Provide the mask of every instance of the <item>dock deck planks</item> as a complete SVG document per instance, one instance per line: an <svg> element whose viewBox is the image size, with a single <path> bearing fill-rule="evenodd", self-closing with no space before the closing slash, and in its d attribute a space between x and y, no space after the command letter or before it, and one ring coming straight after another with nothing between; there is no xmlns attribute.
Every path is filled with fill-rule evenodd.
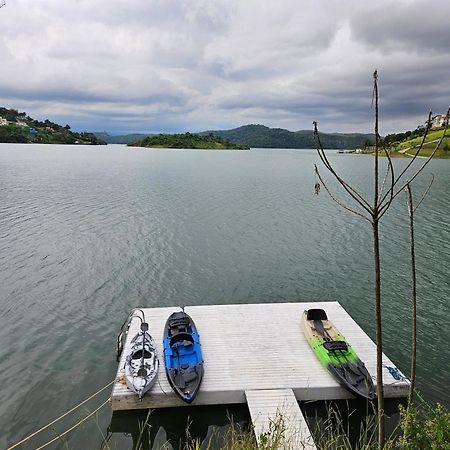
<svg viewBox="0 0 450 450"><path fill-rule="evenodd" d="M293 392L291 389L277 389L275 390L253 390L245 392L247 402L255 432L255 434L258 444L260 444L261 436L265 434L272 439L277 435L276 429L281 433L281 448L288 448L292 450L316 450L310 431Z"/></svg>
<svg viewBox="0 0 450 450"><path fill-rule="evenodd" d="M283 303L189 306L184 309L193 319L199 331L205 365L205 372L200 391L192 405L211 405L241 403L246 403L246 391L263 390L292 389L297 401L339 399L352 398L351 394L341 387L320 363L309 346L300 327L300 318L305 309L324 308L331 320L351 344L376 381L376 346L338 302L313 302L309 303ZM132 321L120 362L111 397L112 410L185 406L184 402L172 391L166 378L163 357L162 341L165 322L172 312L177 311L179 307L144 308L150 332L155 340L161 364L158 373L158 381L141 401L119 380L124 371L124 361L131 339L138 330L140 322L137 318ZM385 397L406 397L410 381L404 379L396 381L385 367L383 371ZM383 366L395 366L387 357L383 356Z"/></svg>

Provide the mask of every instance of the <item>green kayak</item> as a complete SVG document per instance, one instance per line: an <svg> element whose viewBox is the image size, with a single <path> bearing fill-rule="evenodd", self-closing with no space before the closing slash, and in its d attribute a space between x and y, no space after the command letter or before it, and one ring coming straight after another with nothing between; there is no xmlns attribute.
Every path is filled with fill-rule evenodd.
<svg viewBox="0 0 450 450"><path fill-rule="evenodd" d="M357 397L372 400L376 397L376 391L371 377L364 364L359 358L350 345L328 318L324 310L320 309L312 309L304 311L301 321L302 328L312 349L321 362L339 382L345 388Z"/></svg>

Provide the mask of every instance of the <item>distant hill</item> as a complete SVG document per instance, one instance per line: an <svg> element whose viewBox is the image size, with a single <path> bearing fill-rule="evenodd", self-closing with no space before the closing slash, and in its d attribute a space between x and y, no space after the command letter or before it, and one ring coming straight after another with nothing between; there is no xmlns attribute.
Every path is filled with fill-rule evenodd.
<svg viewBox="0 0 450 450"><path fill-rule="evenodd" d="M207 134L192 134L188 132L183 134L161 134L147 137L143 140L128 144L128 146L146 147L153 148L170 148L193 149L219 149L242 150L250 149L245 145L231 143L230 141L215 135L211 133Z"/></svg>
<svg viewBox="0 0 450 450"><path fill-rule="evenodd" d="M244 144L250 147L259 148L293 148L297 149L314 148L313 135L312 130L304 130L294 132L279 128L270 128L263 125L246 125L234 129L226 130L211 130L198 133L203 135L211 133L236 144ZM325 148L344 149L351 149L363 147L365 144L374 142L374 135L354 133L347 134L339 133L320 133L320 137ZM115 143L126 144L140 140L148 136L154 136L154 134L131 134L119 136L113 136L106 133L95 132L96 136L109 143Z"/></svg>
<svg viewBox="0 0 450 450"><path fill-rule="evenodd" d="M111 135L106 132L94 132L95 135L109 144L126 144L138 141L144 139L149 136L153 136L155 134L141 134L137 133L124 135Z"/></svg>
<svg viewBox="0 0 450 450"><path fill-rule="evenodd" d="M26 112L20 112L14 109L9 109L0 107L0 142L7 143L34 143L57 144L73 144L96 145L102 145L107 143L90 133L83 132L79 133L71 131L69 125L62 126L48 120L42 122L29 117Z"/></svg>
<svg viewBox="0 0 450 450"><path fill-rule="evenodd" d="M234 142L245 144L251 147L262 148L283 148L304 149L315 148L312 130L304 130L294 132L279 128L270 128L263 125L246 125L230 130L212 130L204 133L211 133ZM374 143L374 135L370 134L350 133L352 134L336 133L319 133L324 148L343 149L352 149L361 147L369 141Z"/></svg>

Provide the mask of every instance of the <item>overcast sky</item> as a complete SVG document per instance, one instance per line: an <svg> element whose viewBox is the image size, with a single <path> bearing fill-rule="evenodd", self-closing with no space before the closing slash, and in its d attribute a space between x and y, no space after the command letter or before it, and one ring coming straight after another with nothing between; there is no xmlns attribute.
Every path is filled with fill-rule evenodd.
<svg viewBox="0 0 450 450"><path fill-rule="evenodd" d="M0 106L19 109L38 119L48 119L64 124L69 123L75 130L106 131L116 133L194 131L231 128L251 123L296 130L312 128L312 120L318 120L321 131L372 132L371 116L372 73L377 67L380 81L381 134L412 129L424 121L430 108L435 113L444 113L450 102L450 1L411 0L366 2L359 0L72 0L7 0L6 5L0 9Z"/></svg>

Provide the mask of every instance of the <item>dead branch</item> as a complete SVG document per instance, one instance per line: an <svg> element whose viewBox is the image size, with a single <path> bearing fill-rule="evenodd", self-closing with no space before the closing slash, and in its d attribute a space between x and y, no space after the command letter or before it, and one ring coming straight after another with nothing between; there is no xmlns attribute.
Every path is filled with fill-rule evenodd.
<svg viewBox="0 0 450 450"><path fill-rule="evenodd" d="M431 174L431 180L427 188L422 196L420 200L416 206L413 210L413 214L415 212L422 202L428 193L434 181L434 176L435 175Z"/></svg>
<svg viewBox="0 0 450 450"><path fill-rule="evenodd" d="M317 144L318 148L317 148L319 156L321 160L325 166L334 176L337 180L354 200L370 214L372 214L371 208L369 203L353 188L340 177L334 170L326 155L319 136L317 123L318 122L314 121L314 139Z"/></svg>
<svg viewBox="0 0 450 450"><path fill-rule="evenodd" d="M346 205L341 201L334 196L333 195L322 178L318 170L316 165L314 165L315 167L315 172L317 175L323 186L332 199L334 201L339 205L348 211L354 214L359 216L364 219L370 222L371 222L371 219L365 216L361 213L353 209Z"/></svg>

